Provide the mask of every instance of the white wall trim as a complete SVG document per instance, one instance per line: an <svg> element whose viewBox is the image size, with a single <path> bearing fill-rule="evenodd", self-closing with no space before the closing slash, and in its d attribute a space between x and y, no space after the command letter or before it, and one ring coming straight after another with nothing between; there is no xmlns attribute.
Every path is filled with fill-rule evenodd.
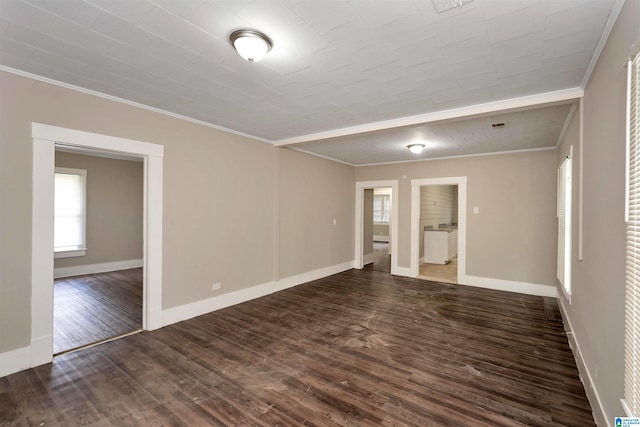
<svg viewBox="0 0 640 427"><path fill-rule="evenodd" d="M573 353L579 373L582 382L591 407L593 416L597 426L602 427L613 427L610 421L614 418L614 414L606 414L594 381L588 369L580 348L580 346L575 336L571 321L564 305L564 301L560 298L559 306L565 330L567 334L569 345Z"/></svg>
<svg viewBox="0 0 640 427"><path fill-rule="evenodd" d="M553 146L549 147L545 147L524 149L500 151L482 153L468 154L428 158L407 160L374 163L362 164L354 164L353 166L357 168L364 167L396 164L414 163L435 161L457 159L481 157L499 155L517 154L542 151L557 150L557 147Z"/></svg>
<svg viewBox="0 0 640 427"><path fill-rule="evenodd" d="M417 277L419 274L419 243L422 236L419 229L420 217L420 187L434 185L458 185L458 260L457 273L460 283L460 278L466 276L466 225L467 203L467 176L461 177L448 177L421 179L411 179L411 229L410 242L411 246L410 257L410 269L411 273L408 277Z"/></svg>
<svg viewBox="0 0 640 427"><path fill-rule="evenodd" d="M144 263L144 259L135 259L133 260L128 260L111 262L105 263L84 265L80 266L62 267L54 269L54 278L56 279L81 275L101 273L143 267Z"/></svg>
<svg viewBox="0 0 640 427"><path fill-rule="evenodd" d="M391 187L391 202L390 237L391 269L391 274L400 275L398 272L398 237L399 209L398 204L399 187L398 180L381 180L377 181L357 181L355 184L355 214L354 261L353 268L362 269L364 265L363 254L364 216L364 189L387 188Z"/></svg>
<svg viewBox="0 0 640 427"><path fill-rule="evenodd" d="M283 290L326 277L354 268L354 261L349 261L347 262L303 273L296 275L283 278L275 282L273 292L277 292Z"/></svg>
<svg viewBox="0 0 640 427"><path fill-rule="evenodd" d="M32 164L33 191L32 196L32 230L31 243L32 247L31 314L31 333L30 368L53 361L53 288L54 270L53 253L54 155L56 144L130 154L144 159L144 203L143 226L144 242L143 246L144 268L143 291L143 328L149 330L161 327L162 279L162 212L163 168L164 146L37 123L32 123L32 135L33 141Z"/></svg>
<svg viewBox="0 0 640 427"><path fill-rule="evenodd" d="M163 310L162 313L162 327L166 326L195 317L225 308L244 302L271 294L274 288L274 282L267 283L258 285L240 290L198 301Z"/></svg>
<svg viewBox="0 0 640 427"><path fill-rule="evenodd" d="M625 0L616 0L603 30L595 50L582 81L580 87L585 89L590 79L592 73L596 65L603 50L620 13L624 5Z"/></svg>
<svg viewBox="0 0 640 427"><path fill-rule="evenodd" d="M206 299L163 310L162 315L162 326L165 326L215 311L261 297L315 280L345 271L353 268L353 261L343 263L311 271L273 282L266 283Z"/></svg>
<svg viewBox="0 0 640 427"><path fill-rule="evenodd" d="M304 142L321 140L325 139L399 127L432 122L473 116L490 113L539 105L551 104L578 99L584 95L584 89L577 87L562 90L497 101L440 111L371 123L316 133L274 141L274 146L285 146Z"/></svg>
<svg viewBox="0 0 640 427"><path fill-rule="evenodd" d="M0 70L5 72L71 90L101 98L146 110L200 125L256 140L262 142L271 143L272 141L259 137L241 132L211 123L189 117L143 104L117 97L100 92L84 88L35 74L2 65L0 65Z"/></svg>
<svg viewBox="0 0 640 427"><path fill-rule="evenodd" d="M30 346L6 352L0 354L0 378L30 368Z"/></svg>
<svg viewBox="0 0 640 427"><path fill-rule="evenodd" d="M369 253L371 254L365 254L363 257L363 264L366 265L370 264L375 262L375 254L373 253Z"/></svg>
<svg viewBox="0 0 640 427"><path fill-rule="evenodd" d="M558 298L558 294L557 287L552 285L546 285L515 281L466 275L458 276L458 283L461 285L465 285L490 289L538 296Z"/></svg>
<svg viewBox="0 0 640 427"><path fill-rule="evenodd" d="M415 278L417 276L413 276L411 268L403 267L397 267L394 272L393 275L394 275L411 278Z"/></svg>

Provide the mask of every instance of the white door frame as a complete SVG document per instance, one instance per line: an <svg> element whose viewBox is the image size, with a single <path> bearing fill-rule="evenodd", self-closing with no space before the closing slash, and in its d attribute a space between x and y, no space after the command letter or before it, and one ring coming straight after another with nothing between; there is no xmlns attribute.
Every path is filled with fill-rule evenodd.
<svg viewBox="0 0 640 427"><path fill-rule="evenodd" d="M419 229L420 215L420 187L434 185L458 185L458 261L457 274L459 283L466 275L466 234L467 176L463 177L452 177L421 179L411 179L411 254L410 265L411 277L417 277L419 274L419 241L421 234Z"/></svg>
<svg viewBox="0 0 640 427"><path fill-rule="evenodd" d="M391 274L398 274L398 180L382 180L380 181L360 181L356 182L356 188L355 199L356 203L355 210L355 239L354 268L359 269L363 269L363 245L364 223L363 219L364 189L387 188L392 188L391 201L392 202L390 231L391 235L390 247L391 249Z"/></svg>
<svg viewBox="0 0 640 427"><path fill-rule="evenodd" d="M162 212L163 166L164 146L37 123L32 123L33 153L32 238L31 323L30 367L34 367L51 362L53 358L53 281L54 273L53 238L55 145L59 145L131 155L144 159L144 183L143 246L144 269L143 288L143 329L150 330L162 327Z"/></svg>

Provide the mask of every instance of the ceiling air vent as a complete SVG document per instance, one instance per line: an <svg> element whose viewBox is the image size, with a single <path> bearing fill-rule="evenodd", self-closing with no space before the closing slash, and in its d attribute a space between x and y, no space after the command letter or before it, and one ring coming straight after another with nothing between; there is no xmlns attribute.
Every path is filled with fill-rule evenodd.
<svg viewBox="0 0 640 427"><path fill-rule="evenodd" d="M505 122L502 122L498 123L494 123L492 124L492 128L503 128L507 125L506 124Z"/></svg>
<svg viewBox="0 0 640 427"><path fill-rule="evenodd" d="M433 0L433 3L438 13L442 13L448 10L460 7L464 4L473 1L471 0Z"/></svg>

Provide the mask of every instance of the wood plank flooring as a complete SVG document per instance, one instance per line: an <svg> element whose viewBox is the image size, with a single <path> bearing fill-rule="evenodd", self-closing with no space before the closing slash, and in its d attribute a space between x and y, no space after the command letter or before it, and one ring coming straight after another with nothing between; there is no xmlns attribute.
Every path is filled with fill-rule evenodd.
<svg viewBox="0 0 640 427"><path fill-rule="evenodd" d="M54 353L59 353L134 331L142 327L142 292L143 272L142 268L132 269L58 279L54 281Z"/></svg>
<svg viewBox="0 0 640 427"><path fill-rule="evenodd" d="M107 425L358 426L595 426L561 322L557 321L557 307L538 297L396 277L375 271L352 270L150 332L145 332L55 358L52 364L0 378L0 424L23 425Z"/></svg>

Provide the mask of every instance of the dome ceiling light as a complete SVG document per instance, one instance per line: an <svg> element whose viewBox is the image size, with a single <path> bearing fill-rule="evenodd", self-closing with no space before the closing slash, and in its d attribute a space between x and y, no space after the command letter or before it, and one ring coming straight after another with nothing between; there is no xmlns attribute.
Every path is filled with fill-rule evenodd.
<svg viewBox="0 0 640 427"><path fill-rule="evenodd" d="M272 42L267 36L259 32L252 30L237 30L232 33L229 38L231 43L241 57L251 63L261 60L272 48Z"/></svg>
<svg viewBox="0 0 640 427"><path fill-rule="evenodd" d="M414 154L419 154L424 150L425 146L426 145L422 144L416 143L418 144L411 144L406 147Z"/></svg>

